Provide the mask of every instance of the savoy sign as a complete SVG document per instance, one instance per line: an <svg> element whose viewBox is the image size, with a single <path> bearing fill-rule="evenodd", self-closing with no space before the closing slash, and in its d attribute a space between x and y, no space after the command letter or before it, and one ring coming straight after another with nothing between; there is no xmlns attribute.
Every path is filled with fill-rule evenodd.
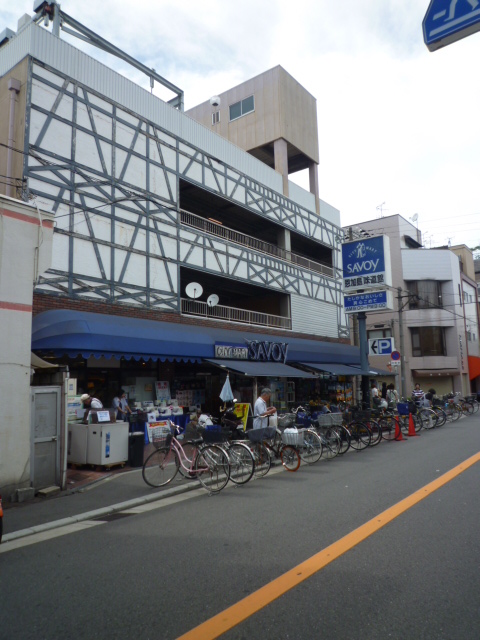
<svg viewBox="0 0 480 640"><path fill-rule="evenodd" d="M387 236L375 236L342 244L343 282L345 292L372 288L379 289L385 286L391 286L391 273L389 240Z"/></svg>

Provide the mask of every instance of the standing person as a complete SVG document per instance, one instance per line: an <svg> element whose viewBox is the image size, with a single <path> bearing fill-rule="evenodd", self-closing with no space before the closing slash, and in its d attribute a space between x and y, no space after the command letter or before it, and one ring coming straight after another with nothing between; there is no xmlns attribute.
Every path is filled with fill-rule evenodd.
<svg viewBox="0 0 480 640"><path fill-rule="evenodd" d="M374 406L378 406L380 403L379 393L376 382L372 382L371 385L371 392L372 402Z"/></svg>
<svg viewBox="0 0 480 640"><path fill-rule="evenodd" d="M419 383L418 383L414 385L416 386L412 392L412 399L415 403L419 403L423 400L425 395L423 391L420 387Z"/></svg>
<svg viewBox="0 0 480 640"><path fill-rule="evenodd" d="M263 388L260 395L257 399L254 406L254 412L253 429L265 428L268 427L268 417L276 412L276 407L267 407L271 396L271 390L268 388Z"/></svg>
<svg viewBox="0 0 480 640"><path fill-rule="evenodd" d="M88 416L92 408L93 409L102 409L104 404L98 399L89 395L90 394L86 393L81 396L80 400L82 403L85 410L83 421L84 424L88 424Z"/></svg>
<svg viewBox="0 0 480 640"><path fill-rule="evenodd" d="M127 414L132 413L128 403L125 391L121 390L113 400L112 405L116 412L116 419L119 420L127 421Z"/></svg>
<svg viewBox="0 0 480 640"><path fill-rule="evenodd" d="M388 385L387 390L386 398L388 405L389 408L395 408L397 403L398 403L398 395L397 391L396 391L393 383L392 383Z"/></svg>

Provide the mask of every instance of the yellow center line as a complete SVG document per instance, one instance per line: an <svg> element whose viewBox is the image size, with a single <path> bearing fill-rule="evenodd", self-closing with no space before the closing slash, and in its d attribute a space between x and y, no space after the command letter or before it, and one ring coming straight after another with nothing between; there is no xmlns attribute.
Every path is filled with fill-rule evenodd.
<svg viewBox="0 0 480 640"><path fill-rule="evenodd" d="M459 475L480 460L480 451L460 464L370 520L334 543L238 602L181 636L176 640L213 640L248 618L316 573L367 538L406 511Z"/></svg>

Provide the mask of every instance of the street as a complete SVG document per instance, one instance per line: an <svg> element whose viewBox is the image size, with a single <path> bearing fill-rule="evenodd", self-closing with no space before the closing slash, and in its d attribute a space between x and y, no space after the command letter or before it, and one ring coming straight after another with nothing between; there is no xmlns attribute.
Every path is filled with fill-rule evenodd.
<svg viewBox="0 0 480 640"><path fill-rule="evenodd" d="M239 488L230 486L219 495L209 497L203 489L85 523L75 531L30 544L27 536L17 548L0 547L0 600L2 604L1 639L113 638L158 639L222 637L231 640L256 638L425 639L477 639L480 635L479 594L480 559L478 489L480 482L480 415L476 414L402 442L382 442L379 446L300 469L296 474L274 469L266 477ZM396 505L473 457L438 487L395 511ZM315 564L314 556L330 545L335 557L305 580L298 574ZM208 628L196 627L252 594L253 598L234 610L235 622L222 622L222 616ZM393 507L391 521L381 527L376 516ZM257 598L266 604L256 614L249 609ZM355 531L373 519L370 532L362 536ZM350 534L346 549L337 542ZM295 568L281 583L277 578Z"/></svg>

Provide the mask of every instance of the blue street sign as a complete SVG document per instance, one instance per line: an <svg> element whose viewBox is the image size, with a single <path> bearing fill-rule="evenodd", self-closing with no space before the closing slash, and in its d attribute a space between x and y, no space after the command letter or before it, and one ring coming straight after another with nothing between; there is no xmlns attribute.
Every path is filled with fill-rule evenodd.
<svg viewBox="0 0 480 640"><path fill-rule="evenodd" d="M382 291L378 291L367 293L348 295L344 294L344 307L345 313L355 313L373 310L388 309L387 290Z"/></svg>
<svg viewBox="0 0 480 640"><path fill-rule="evenodd" d="M394 346L394 340L393 336L388 338L371 339L368 341L369 349L369 355L387 355L392 354L392 358L393 360Z"/></svg>
<svg viewBox="0 0 480 640"><path fill-rule="evenodd" d="M423 21L423 27L424 41L428 49L432 51L459 40L480 30L480 0L431 0Z"/></svg>

